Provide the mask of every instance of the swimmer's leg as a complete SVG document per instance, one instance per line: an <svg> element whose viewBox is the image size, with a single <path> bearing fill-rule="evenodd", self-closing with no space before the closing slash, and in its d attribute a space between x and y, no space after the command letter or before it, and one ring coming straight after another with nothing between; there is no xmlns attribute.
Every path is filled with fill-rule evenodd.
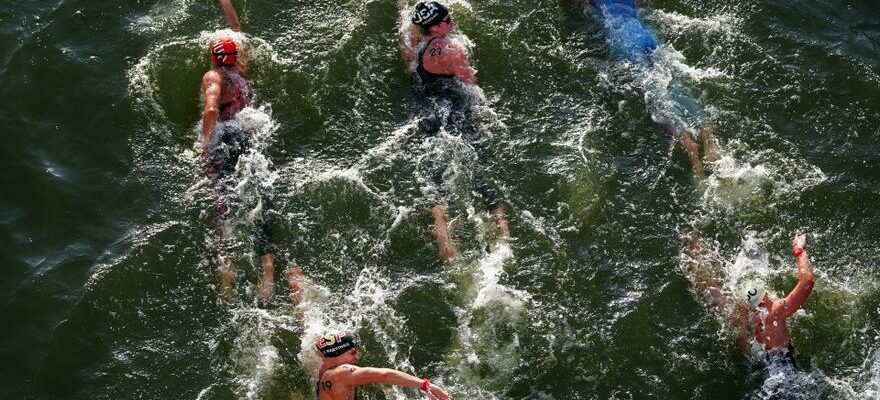
<svg viewBox="0 0 880 400"><path fill-rule="evenodd" d="M682 235L682 238L687 256L688 270L694 281L695 289L705 303L712 308L721 309L726 305L726 298L723 292L723 283L720 278L714 274L703 252L701 240L699 233L694 231Z"/></svg>
<svg viewBox="0 0 880 400"><path fill-rule="evenodd" d="M498 190L487 182L483 175L483 168L478 165L475 174L476 186L479 196L484 200L488 210L491 214L496 225L497 233L499 238L505 238L509 236L509 227L504 212L504 208L499 199Z"/></svg>
<svg viewBox="0 0 880 400"><path fill-rule="evenodd" d="M220 265L217 270L219 275L220 280L219 293L222 300L227 301L231 301L233 297L236 274L236 269L234 265L227 255L227 250L225 234L225 225L231 213L224 197L221 195L216 198L214 206L217 214L216 216L217 228L220 238L217 250L217 258ZM215 189L219 194L222 190L222 187L215 184Z"/></svg>
<svg viewBox="0 0 880 400"><path fill-rule="evenodd" d="M500 238L505 238L509 237L509 227L508 222L506 219L504 208L502 204L498 203L493 207L490 210L495 221L498 232Z"/></svg>
<svg viewBox="0 0 880 400"><path fill-rule="evenodd" d="M438 245L440 257L447 262L458 256L458 252L456 247L450 236L449 225L447 219L445 206L441 204L436 204L429 210L434 220L434 227L432 233Z"/></svg>
<svg viewBox="0 0 880 400"><path fill-rule="evenodd" d="M262 277L260 287L260 292L259 296L262 301L267 302L271 299L274 293L274 274L275 270L274 261L274 254L269 253L261 256L260 259L262 267Z"/></svg>
<svg viewBox="0 0 880 400"><path fill-rule="evenodd" d="M702 146L703 152L703 161L707 163L714 163L718 158L718 154L714 136L715 126L711 123L706 123L701 131Z"/></svg>
<svg viewBox="0 0 880 400"><path fill-rule="evenodd" d="M235 268L233 264L224 257L220 257L221 265L218 270L220 281L219 293L222 300L227 301L232 301L235 281Z"/></svg>
<svg viewBox="0 0 880 400"><path fill-rule="evenodd" d="M295 263L291 263L291 265L287 268L286 273L288 282L290 301L293 306L297 307L297 315L301 326L305 327L304 310L299 307L301 304L304 289L301 282L302 272L301 268Z"/></svg>
<svg viewBox="0 0 880 400"><path fill-rule="evenodd" d="M298 305L301 303L302 299L303 288L301 282L302 270L295 262L290 264L286 271L287 278L290 291L290 300L293 305Z"/></svg>
<svg viewBox="0 0 880 400"><path fill-rule="evenodd" d="M687 131L682 131L679 135L681 143L689 158L694 173L699 176L705 176L705 172L703 164L699 156L699 146L691 137Z"/></svg>
<svg viewBox="0 0 880 400"><path fill-rule="evenodd" d="M257 223L256 230L254 235L260 251L260 258L262 269L262 277L260 283L260 287L259 296L261 301L266 302L270 301L274 293L274 274L275 270L274 259L275 249L272 230L270 225L271 221L269 211L272 207L272 203L270 198L264 194L261 197L262 208L260 219Z"/></svg>

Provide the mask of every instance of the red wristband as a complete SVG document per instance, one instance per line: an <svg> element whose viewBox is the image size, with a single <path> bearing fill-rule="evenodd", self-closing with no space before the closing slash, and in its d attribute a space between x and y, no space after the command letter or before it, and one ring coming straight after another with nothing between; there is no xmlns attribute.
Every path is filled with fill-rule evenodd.
<svg viewBox="0 0 880 400"><path fill-rule="evenodd" d="M424 391L428 391L429 387L430 387L430 383L429 379L424 379L420 387L421 390Z"/></svg>
<svg viewBox="0 0 880 400"><path fill-rule="evenodd" d="M804 253L804 248L802 247L795 247L793 253L794 257L796 258L800 256L800 255Z"/></svg>

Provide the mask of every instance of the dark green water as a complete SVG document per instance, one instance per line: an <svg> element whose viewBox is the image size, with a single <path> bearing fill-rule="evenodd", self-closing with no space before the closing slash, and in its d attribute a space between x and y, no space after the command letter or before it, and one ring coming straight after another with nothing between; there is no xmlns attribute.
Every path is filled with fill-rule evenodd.
<svg viewBox="0 0 880 400"><path fill-rule="evenodd" d="M214 194L199 165L193 143L200 113L199 79L208 67L205 46L224 26L215 1L76 1L8 2L0 10L0 122L3 132L0 210L4 273L0 283L0 399L313 398L314 357L307 344L323 328L351 328L364 340L363 364L401 368L440 383L459 399L739 399L763 396L765 384L718 317L699 301L683 265L680 232L697 228L729 287L760 280L780 295L795 284L789 241L797 229L809 233L818 283L804 310L790 321L804 387L799 399L880 399L880 170L880 6L870 1L640 1L644 18L660 35L667 73L686 84L716 126L723 157L707 180L693 178L685 156L650 118L639 83L652 77L614 60L592 15L577 1L478 1L452 3L459 30L469 38L484 100L479 113L481 130L493 151L488 175L500 185L510 214L511 240L495 244L487 238L487 214L471 191L467 148L454 138L428 141L415 130L418 108L398 45L396 1L236 1L252 57L249 73L262 106L244 116L257 133L256 152L243 160L239 196L250 207L259 192L271 193L279 253L278 302L268 309L256 307L253 290L259 273L244 206L232 251L239 267L239 287L233 305L218 302L214 258L217 236L210 215ZM438 260L417 166L436 152L459 166L449 201L463 260L448 266ZM304 332L286 301L280 270L294 259L303 267L309 291L304 305L309 328ZM363 398L418 398L417 392L375 387L362 391Z"/></svg>

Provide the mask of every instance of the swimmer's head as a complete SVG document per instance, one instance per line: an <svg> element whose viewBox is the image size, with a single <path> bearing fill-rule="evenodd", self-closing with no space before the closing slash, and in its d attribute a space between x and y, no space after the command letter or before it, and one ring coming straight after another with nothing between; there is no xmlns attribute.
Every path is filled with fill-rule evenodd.
<svg viewBox="0 0 880 400"><path fill-rule="evenodd" d="M238 51L236 42L230 37L226 36L227 37L222 37L213 42L211 46L211 51L212 61L215 65L222 66L234 66L237 60Z"/></svg>
<svg viewBox="0 0 880 400"><path fill-rule="evenodd" d="M333 358L341 356L352 349L356 349L358 344L352 335L346 332L328 332L318 339L316 343L317 350L321 353L324 358Z"/></svg>
<svg viewBox="0 0 880 400"><path fill-rule="evenodd" d="M424 31L428 31L431 27L436 25L443 21L449 14L448 8L436 1L425 2L420 0L415 6L411 19L413 24L420 26Z"/></svg>
<svg viewBox="0 0 880 400"><path fill-rule="evenodd" d="M745 293L747 302L751 308L756 308L761 305L766 294L764 288L759 286L755 287L751 287L746 289Z"/></svg>

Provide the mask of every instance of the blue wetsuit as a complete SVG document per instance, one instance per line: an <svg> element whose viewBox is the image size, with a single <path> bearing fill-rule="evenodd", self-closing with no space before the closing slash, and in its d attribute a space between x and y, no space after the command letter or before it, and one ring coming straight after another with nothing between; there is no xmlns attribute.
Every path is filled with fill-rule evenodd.
<svg viewBox="0 0 880 400"><path fill-rule="evenodd" d="M637 13L634 0L593 0L592 3L596 10L603 27L610 48L614 55L630 62L645 65L651 64L650 55L657 47L657 36L642 20Z"/></svg>
<svg viewBox="0 0 880 400"><path fill-rule="evenodd" d="M658 40L654 31L644 23L638 14L634 0L591 0L611 51L614 56L648 69L654 66L652 55L658 46ZM704 123L706 116L687 88L682 85L680 81L674 79L669 82L647 80L642 89L653 95L649 105L651 112L660 122L670 135L674 135L690 126L698 126ZM652 83L663 83L663 87L652 86Z"/></svg>

